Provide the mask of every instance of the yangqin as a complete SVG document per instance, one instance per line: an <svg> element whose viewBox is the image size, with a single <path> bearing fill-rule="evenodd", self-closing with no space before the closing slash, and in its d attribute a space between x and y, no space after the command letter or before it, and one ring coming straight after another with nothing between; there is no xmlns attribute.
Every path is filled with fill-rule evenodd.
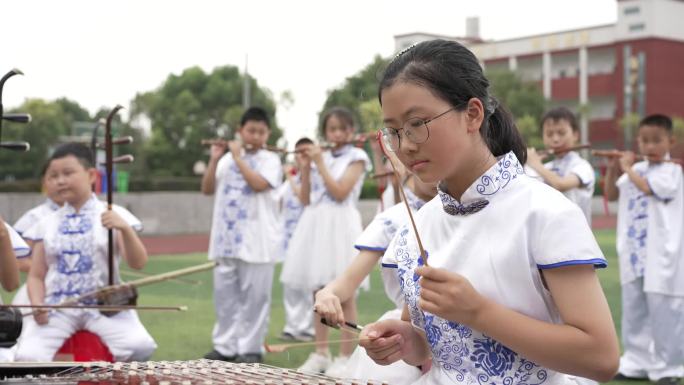
<svg viewBox="0 0 684 385"><path fill-rule="evenodd" d="M202 359L191 361L175 361L115 363L99 362L65 363L0 363L0 384L38 384L113 385L123 384L138 385L215 385L221 384L230 385L389 385L378 381L359 381L348 379L340 379L318 374L303 373L292 369L287 369L261 364L232 363Z"/></svg>

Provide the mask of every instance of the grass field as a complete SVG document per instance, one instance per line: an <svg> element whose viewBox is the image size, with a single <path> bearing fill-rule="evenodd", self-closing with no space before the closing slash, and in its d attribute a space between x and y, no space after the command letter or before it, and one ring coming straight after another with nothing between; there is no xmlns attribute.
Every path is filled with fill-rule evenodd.
<svg viewBox="0 0 684 385"><path fill-rule="evenodd" d="M187 360L199 358L211 349L211 331L214 319L212 296L212 278L209 271L192 275L186 278L203 281L198 285L192 285L170 282L140 288L139 305L187 305L190 311L177 313L161 312L139 312L141 319L157 342L159 346L151 360ZM620 314L621 310L619 280L615 250L615 232L611 230L599 230L594 233L609 262L609 267L598 272L609 302L618 333L620 332ZM391 303L385 296L377 269L371 276L371 290L360 294L358 304L360 316L358 321L361 325L374 321L387 310L393 308ZM157 256L153 256L144 270L149 273L159 273L206 262L206 254L187 254ZM278 266L275 276L270 326L267 343L279 343L277 336L281 333L284 323L284 310L282 304L282 288L278 280L280 268ZM277 354L266 355L266 363L282 367L296 367L304 361L313 348L300 348ZM6 303L11 298L11 294L2 293ZM333 330L330 338L337 338L339 333ZM623 384L640 385L646 383L630 382ZM124 279L134 279L126 276L123 271ZM621 382L611 382L616 385Z"/></svg>

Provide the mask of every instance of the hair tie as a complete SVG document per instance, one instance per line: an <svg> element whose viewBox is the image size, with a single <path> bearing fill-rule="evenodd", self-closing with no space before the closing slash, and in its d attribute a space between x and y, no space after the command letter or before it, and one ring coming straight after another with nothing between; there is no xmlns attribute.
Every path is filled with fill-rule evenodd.
<svg viewBox="0 0 684 385"><path fill-rule="evenodd" d="M499 102L496 98L489 96L488 95L485 105L485 109L491 117L494 114L496 110L499 106Z"/></svg>

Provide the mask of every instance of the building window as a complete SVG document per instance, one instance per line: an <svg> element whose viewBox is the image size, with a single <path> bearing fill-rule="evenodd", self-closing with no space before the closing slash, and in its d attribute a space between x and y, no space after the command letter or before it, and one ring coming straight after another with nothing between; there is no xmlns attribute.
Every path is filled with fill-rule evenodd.
<svg viewBox="0 0 684 385"><path fill-rule="evenodd" d="M631 32L635 32L642 31L645 29L645 25L644 23L641 23L637 24L633 24L629 26L629 31Z"/></svg>
<svg viewBox="0 0 684 385"><path fill-rule="evenodd" d="M639 14L640 12L640 8L638 7L626 7L624 10L624 15L632 15Z"/></svg>

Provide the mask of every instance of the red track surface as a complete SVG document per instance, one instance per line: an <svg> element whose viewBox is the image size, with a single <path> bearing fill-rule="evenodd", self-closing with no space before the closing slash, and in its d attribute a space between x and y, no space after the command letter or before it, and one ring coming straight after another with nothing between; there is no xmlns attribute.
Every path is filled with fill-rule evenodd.
<svg viewBox="0 0 684 385"><path fill-rule="evenodd" d="M190 234L186 235L152 236L142 237L142 240L147 249L149 255L170 254L199 253L206 253L208 248L209 238L209 234ZM594 216L592 220L592 227L595 229L608 229L616 227L616 216Z"/></svg>

